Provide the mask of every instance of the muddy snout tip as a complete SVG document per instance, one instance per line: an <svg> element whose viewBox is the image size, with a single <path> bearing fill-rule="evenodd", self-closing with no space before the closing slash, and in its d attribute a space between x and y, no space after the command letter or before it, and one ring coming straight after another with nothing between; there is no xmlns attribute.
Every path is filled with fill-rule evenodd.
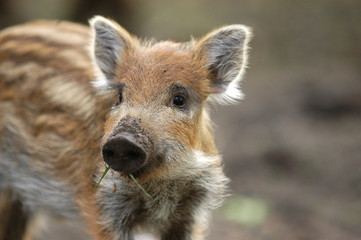
<svg viewBox="0 0 361 240"><path fill-rule="evenodd" d="M133 173L140 169L145 163L148 157L146 152L142 146L131 136L123 134L118 134L110 139L103 145L102 152L103 157L104 161L108 164L110 168L116 171L127 173Z"/></svg>

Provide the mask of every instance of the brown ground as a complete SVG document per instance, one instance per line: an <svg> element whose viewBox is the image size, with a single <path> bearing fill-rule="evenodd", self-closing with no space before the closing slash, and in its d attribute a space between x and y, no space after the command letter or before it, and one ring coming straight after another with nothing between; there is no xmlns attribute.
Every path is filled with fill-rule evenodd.
<svg viewBox="0 0 361 240"><path fill-rule="evenodd" d="M272 240L283 239L298 240L317 239L321 240L360 239L361 233L361 47L361 2L356 0L342 1L331 0L327 1L288 1L284 0L272 1L263 0L255 1L181 1L174 3L158 0L126 4L133 14L127 18L133 24L123 23L134 33L141 36L155 36L159 39L187 40L190 33L197 37L217 26L233 23L243 23L253 27L255 34L252 44L250 67L242 87L247 97L239 106L214 107L213 118L217 126L217 142L225 160L225 171L232 180L231 187L233 194L248 198L261 200L268 209L267 214L260 222L251 226L228 221L224 217L223 210L216 211L208 240ZM38 239L85 239L72 223L67 225L56 223Z"/></svg>

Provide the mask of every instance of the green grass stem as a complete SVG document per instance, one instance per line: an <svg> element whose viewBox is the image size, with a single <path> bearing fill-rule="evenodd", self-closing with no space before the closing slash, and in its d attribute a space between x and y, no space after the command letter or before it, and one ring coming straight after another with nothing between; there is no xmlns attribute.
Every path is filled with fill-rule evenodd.
<svg viewBox="0 0 361 240"><path fill-rule="evenodd" d="M107 167L104 172L102 176L94 188L93 191L97 191L96 190L98 187L100 183L107 173L109 171L110 167Z"/></svg>
<svg viewBox="0 0 361 240"><path fill-rule="evenodd" d="M141 191L148 197L150 197L150 194L146 192L144 188L140 185L133 175L130 173L129 175L136 184ZM106 168L102 176L94 188L93 191L97 191L96 190L107 173L109 171L110 167L106 167Z"/></svg>
<svg viewBox="0 0 361 240"><path fill-rule="evenodd" d="M142 192L148 197L152 196L146 192L144 188L140 185L133 175L130 173L129 175L137 185Z"/></svg>

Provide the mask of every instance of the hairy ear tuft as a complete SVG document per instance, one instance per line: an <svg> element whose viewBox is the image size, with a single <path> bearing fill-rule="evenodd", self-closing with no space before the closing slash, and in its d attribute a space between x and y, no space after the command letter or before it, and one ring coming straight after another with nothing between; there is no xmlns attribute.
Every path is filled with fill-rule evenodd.
<svg viewBox="0 0 361 240"><path fill-rule="evenodd" d="M251 29L243 25L230 25L218 29L210 33L200 40L196 45L198 57L199 57L207 69L209 73L208 77L210 81L211 94L210 99L219 103L230 103L243 98L243 94L240 89L240 83L245 72L248 60L248 46L251 36Z"/></svg>
<svg viewBox="0 0 361 240"><path fill-rule="evenodd" d="M131 48L132 42L132 38L128 32L116 23L113 21L100 16L96 16L89 21L92 31L91 56L97 79L94 81L94 85L98 88L105 91L108 87L110 82L113 80L117 63L121 61L124 54Z"/></svg>

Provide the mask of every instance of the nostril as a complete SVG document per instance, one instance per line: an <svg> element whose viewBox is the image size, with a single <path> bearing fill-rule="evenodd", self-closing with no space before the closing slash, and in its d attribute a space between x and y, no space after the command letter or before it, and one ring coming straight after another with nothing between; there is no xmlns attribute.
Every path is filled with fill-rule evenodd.
<svg viewBox="0 0 361 240"><path fill-rule="evenodd" d="M141 157L141 154L138 153L140 152L130 151L125 155L125 158L132 159L136 159Z"/></svg>
<svg viewBox="0 0 361 240"><path fill-rule="evenodd" d="M110 158L114 158L115 154L113 151L108 149L107 151L107 149L103 149L103 156L108 159Z"/></svg>
<svg viewBox="0 0 361 240"><path fill-rule="evenodd" d="M116 163L116 155L112 149L112 144L105 144L102 151L104 161L111 167L114 168L114 167ZM113 169L116 170L118 171L118 169Z"/></svg>
<svg viewBox="0 0 361 240"><path fill-rule="evenodd" d="M144 164L147 158L147 155L143 148L132 140L125 136L121 135L117 135L106 142L102 150L103 157L105 162L114 170L129 173L135 172L137 170Z"/></svg>

